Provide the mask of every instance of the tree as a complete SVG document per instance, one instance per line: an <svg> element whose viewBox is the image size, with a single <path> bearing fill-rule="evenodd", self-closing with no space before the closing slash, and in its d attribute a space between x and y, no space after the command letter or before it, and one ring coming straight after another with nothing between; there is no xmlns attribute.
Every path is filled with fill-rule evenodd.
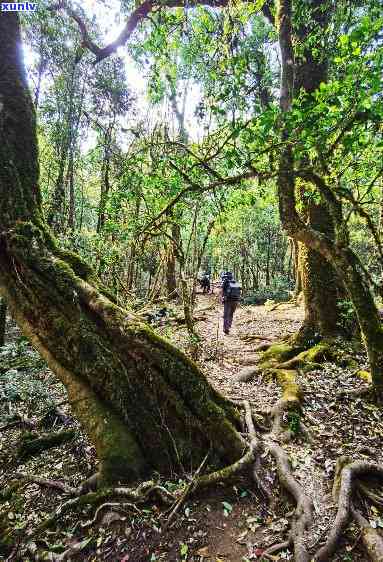
<svg viewBox="0 0 383 562"><path fill-rule="evenodd" d="M285 120L282 136L284 147L280 154L278 180L280 212L283 225L289 235L319 253L328 260L343 283L353 303L366 347L370 363L372 379L377 397L381 400L383 392L383 331L378 311L371 290L371 280L359 259L350 247L347 223L343 215L342 198L348 196L348 190L337 192L335 187L328 183L331 178L327 167L323 174L312 166L310 159L303 158L303 166L299 166L292 147L288 121L292 111L294 96L294 51L292 37L292 4L290 0L281 0L278 13L279 39L282 56L282 68L280 104ZM334 238L322 233L319 229L305 224L297 212L296 183L298 177L311 184L325 203L334 223ZM351 123L366 122L375 118L374 113L356 112ZM375 30L373 23L367 36L374 36ZM311 112L317 101L317 99L309 101ZM377 103L377 113L382 110ZM374 80L374 70L370 80Z"/></svg>
<svg viewBox="0 0 383 562"><path fill-rule="evenodd" d="M305 311L305 319L295 339L297 343L306 345L321 336L333 336L340 333L340 322L338 300L341 293L337 276L332 266L321 254L301 242L298 246L298 265L304 299ZM315 0L310 7L308 16L299 16L297 9L292 34L292 41L303 46L302 51L295 56L294 83L294 95L297 96L302 92L312 96L321 84L327 81L328 69L328 60L325 49L321 50L313 47L312 37L326 34L333 11L329 5L328 10L323 10L323 0ZM322 201L315 201L311 195L306 196L305 192L310 193L310 185L300 179L301 183L298 189L298 197L301 205L303 218L306 224L329 237L334 238L334 227L332 218L326 203Z"/></svg>
<svg viewBox="0 0 383 562"><path fill-rule="evenodd" d="M150 470L168 471L183 466L197 466L210 448L212 462L219 466L235 461L243 455L244 442L237 430L239 421L235 408L209 385L204 376L186 356L155 334L132 314L118 307L97 280L88 266L76 255L59 249L44 221L38 184L38 157L35 116L22 59L18 14L0 12L0 92L2 107L0 126L0 290L20 328L66 386L73 409L96 447L100 463L100 476L103 482L141 476Z"/></svg>

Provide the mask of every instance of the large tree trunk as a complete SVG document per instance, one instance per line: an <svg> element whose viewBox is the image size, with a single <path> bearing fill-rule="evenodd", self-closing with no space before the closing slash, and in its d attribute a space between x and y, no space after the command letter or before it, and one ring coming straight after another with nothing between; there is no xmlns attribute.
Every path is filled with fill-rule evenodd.
<svg viewBox="0 0 383 562"><path fill-rule="evenodd" d="M165 471L195 468L210 448L210 461L218 466L237 460L243 454L244 442L237 430L238 416L234 407L211 387L204 376L186 356L139 321L131 314L115 305L93 277L91 270L75 255L58 248L43 220L38 182L38 159L34 108L29 93L20 49L21 41L17 13L0 13L0 97L3 108L0 115L0 293L5 297L14 318L24 333L66 386L72 407L97 449L102 479L109 481L138 477L151 470Z"/></svg>
<svg viewBox="0 0 383 562"><path fill-rule="evenodd" d="M297 213L293 149L287 142L280 155L278 177L278 193L281 221L288 235L317 252L331 264L337 275L342 281L353 303L366 347L371 371L372 379L378 399L383 399L383 330L378 310L369 286L369 280L358 258L348 245L347 226L343 220L341 204L322 179L314 174L304 174L304 179L312 183L326 200L335 220L335 239L330 237L306 224ZM294 81L293 63L294 57L291 32L291 0L280 0L278 13L279 37L282 59L281 93L280 104L282 114L289 111L291 107ZM288 141L288 132L286 128L281 133L284 141Z"/></svg>
<svg viewBox="0 0 383 562"><path fill-rule="evenodd" d="M299 244L298 266L300 271L305 310L305 318L302 326L297 336L297 340L304 342L310 341L317 336L331 336L339 333L339 313L338 304L339 280L331 264L318 252L303 244ZM327 82L328 63L318 48L314 52L311 48L305 47L301 56L295 59L294 91L297 95L302 88L308 94L313 93L319 86L321 82ZM334 238L334 227L332 219L326 204L314 202L312 198L307 198L303 194L307 186L302 185L300 190L301 194L300 200L303 216L306 224L331 238ZM304 45L314 24L316 29L320 29L325 33L331 13L330 8L323 11L323 0L313 0L310 7L310 17L308 23L301 23L296 31L296 41Z"/></svg>
<svg viewBox="0 0 383 562"><path fill-rule="evenodd" d="M332 265L316 251L302 243L299 244L298 265L304 300L305 318L297 338L305 342L314 340L316 336L332 336L339 333L338 286L339 282ZM324 204L319 205L311 201L305 204L308 217L307 224L318 231L332 238L334 234L334 229L328 209Z"/></svg>

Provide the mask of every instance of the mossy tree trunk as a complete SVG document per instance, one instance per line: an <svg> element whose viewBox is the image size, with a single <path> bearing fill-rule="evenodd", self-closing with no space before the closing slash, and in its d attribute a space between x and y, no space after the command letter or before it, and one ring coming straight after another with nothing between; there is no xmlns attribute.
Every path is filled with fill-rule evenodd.
<svg viewBox="0 0 383 562"><path fill-rule="evenodd" d="M294 168L294 160L292 148L288 141L288 133L286 127L282 132L282 137L285 142L285 146L280 155L278 177L278 194L281 220L287 234L323 256L332 266L345 287L353 303L366 347L370 364L371 374L377 397L382 401L383 395L383 330L378 310L370 289L370 281L360 261L349 246L347 224L344 220L341 203L336 197L336 190L332 190L322 177L312 172L298 173ZM290 110L293 97L294 71L293 64L294 56L292 36L291 17L292 13L291 0L280 0L277 17L279 32L279 43L281 48L282 68L280 105L282 114ZM314 186L329 207L334 224L334 239L305 223L297 212L296 189L296 178L297 176Z"/></svg>
<svg viewBox="0 0 383 562"><path fill-rule="evenodd" d="M339 333L338 287L339 282L333 267L326 259L317 252L304 244L299 243L298 266L305 308L305 318L302 326L297 335L297 340L301 339L305 343L309 342L317 337L326 337L333 336ZM307 215L307 224L319 232L333 238L334 230L331 218L328 210L324 204L317 204L311 201L305 201L305 208Z"/></svg>
<svg viewBox="0 0 383 562"><path fill-rule="evenodd" d="M43 220L38 182L38 159L35 118L22 61L18 14L0 12L0 292L5 299L18 325L66 386L73 409L96 447L100 462L101 477L106 481L140 477L150 470L166 471L195 468L209 449L211 461L220 466L238 459L243 454L244 442L237 430L239 422L235 408L209 385L205 377L187 357L140 322L131 314L115 305L94 277L92 271L75 255L58 248Z"/></svg>
<svg viewBox="0 0 383 562"><path fill-rule="evenodd" d="M301 242L298 253L298 265L300 273L305 310L305 319L296 339L306 343L317 336L332 336L339 333L339 320L338 297L339 280L331 264L319 253ZM307 36L315 30L321 29L324 34L329 22L332 9L323 10L323 0L313 0L310 7L310 17L305 23L301 22L296 32L295 42L306 45L301 55L295 57L294 93L298 95L301 90L308 94L312 94L319 86L323 82L327 81L328 62L319 49L307 47ZM298 191L302 217L307 225L333 239L334 235L334 224L328 208L325 202L314 201L314 198L305 196L305 192L310 190L310 186L302 182Z"/></svg>

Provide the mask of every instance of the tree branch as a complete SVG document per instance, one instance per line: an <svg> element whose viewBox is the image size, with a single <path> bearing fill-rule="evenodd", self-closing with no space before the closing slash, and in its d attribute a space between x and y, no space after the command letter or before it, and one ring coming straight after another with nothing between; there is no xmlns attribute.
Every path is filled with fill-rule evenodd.
<svg viewBox="0 0 383 562"><path fill-rule="evenodd" d="M116 39L104 47L100 47L94 43L90 37L87 27L83 19L69 6L65 0L63 0L49 9L52 11L64 10L71 18L75 20L79 28L83 42L83 46L96 55L95 63L97 63L113 54L121 46L125 45L141 21L145 19L157 8L165 7L168 8L174 8L178 7L185 8L192 8L199 5L215 8L221 8L225 7L229 4L229 0L167 0L163 1L145 0L132 12L128 18L124 27ZM267 14L272 17L271 12L265 8ZM244 0L251 3L255 0Z"/></svg>

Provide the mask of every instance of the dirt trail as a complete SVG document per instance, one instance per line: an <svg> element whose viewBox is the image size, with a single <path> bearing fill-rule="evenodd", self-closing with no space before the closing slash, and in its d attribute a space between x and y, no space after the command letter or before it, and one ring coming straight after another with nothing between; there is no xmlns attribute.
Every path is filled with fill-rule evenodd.
<svg viewBox="0 0 383 562"><path fill-rule="evenodd" d="M274 464L266 450L270 471L269 477L274 496L272 508L255 491L252 482L243 477L234 485L218 486L185 503L171 526L164 535L160 531L159 509L156 505L134 512L108 511L99 523L82 530L81 521L93 518L92 508L85 508L81 514L70 513L62 517L56 529L50 530L37 541L28 542L27 535L53 509L61 505L65 498L58 490L42 489L36 484L27 485L13 499L0 504L0 537L13 528L21 535L21 546L9 561L56 560L55 556L77 542L84 545L70 560L142 562L246 562L262 559L263 550L273 544L285 540L291 523L294 504L280 487L275 474ZM313 544L323 539L332 523L334 515L331 492L336 459L343 454L363 459L372 453L378 461L382 462L383 414L376 406L360 399L344 401L335 400L339 390L349 390L361 386L352 369L327 363L322 369L299 375L299 382L304 393L303 405L304 419L312 438L310 442L300 436L285 447L297 478L313 501L315 509L313 530L310 539ZM271 341L296 331L302 321L303 310L286 304L272 312L263 306L241 306L236 310L232 331L228 337L221 332L223 307L215 296L198 295L197 316L205 317L196 324L202 340L198 362L215 387L232 399L250 401L256 412L271 408L282 393L275 381L260 375L250 382L236 382L235 376L245 363L256 361L259 355L253 352L263 339L248 341L242 338L251 334ZM0 376L0 420L5 425L13 415L39 420L54 397L56 404L66 399L65 389L24 341L17 342L18 335L13 328L12 338L0 354L3 359L17 357L31 361L31 367L22 366ZM73 419L69 426L76 428L78 437L72 442L26 460L17 467L18 471L62 480L71 485L77 485L96 470L97 462L93 449ZM0 432L0 485L3 489L11 482L16 467L10 462L22 432L21 427L17 426ZM359 541L360 535L356 527L351 525L333 561L368 561ZM166 323L157 330L188 351L190 343L185 330ZM374 525L383 527L383 513L369 509L365 513ZM291 550L283 550L275 556L274 560L293 560ZM5 560L10 553L0 539L0 560ZM172 480L164 483L171 491L183 475L175 475ZM353 359L363 368L365 359L361 355ZM63 410L70 417L70 407L64 404Z"/></svg>
<svg viewBox="0 0 383 562"><path fill-rule="evenodd" d="M263 409L273 406L280 392L278 387L273 380L264 381L261 376L247 383L240 383L235 380L235 375L246 365L255 364L261 355L253 350L262 343L266 343L295 332L299 327L303 318L303 310L289 304L284 305L273 311L264 306L238 306L234 316L233 327L229 335L223 334L223 306L216 295L208 297L201 295L198 302L198 308L202 309L210 304L213 308L204 312L207 318L197 324L198 330L209 350L213 361L204 361L204 368L211 382L228 397L238 400L248 399L255 408ZM257 339L249 341L244 338L250 335L257 335Z"/></svg>

